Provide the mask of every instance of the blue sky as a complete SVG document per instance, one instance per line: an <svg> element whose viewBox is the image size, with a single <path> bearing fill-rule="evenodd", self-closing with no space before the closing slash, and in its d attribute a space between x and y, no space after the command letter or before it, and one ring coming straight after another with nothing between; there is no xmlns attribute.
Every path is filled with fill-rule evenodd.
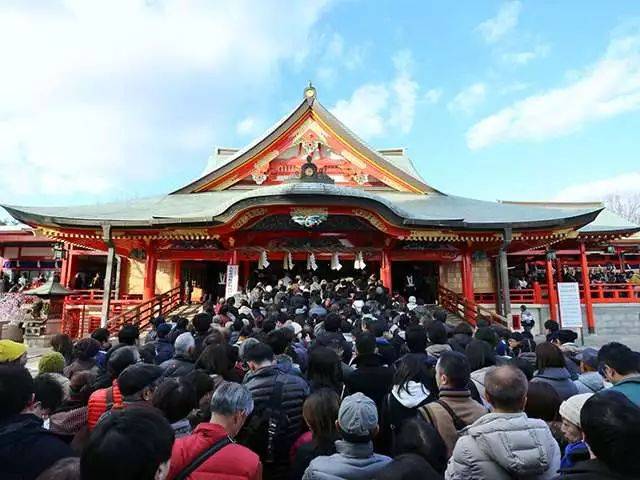
<svg viewBox="0 0 640 480"><path fill-rule="evenodd" d="M444 192L483 199L559 200L596 200L614 191L640 191L640 125L640 6L637 1L389 1L191 1L81 0L28 2L0 0L0 56L4 63L0 79L0 203L55 205L102 202L167 193L201 175L215 146L244 146L297 104L308 79L314 81L320 101L375 148L405 146L426 181Z"/></svg>

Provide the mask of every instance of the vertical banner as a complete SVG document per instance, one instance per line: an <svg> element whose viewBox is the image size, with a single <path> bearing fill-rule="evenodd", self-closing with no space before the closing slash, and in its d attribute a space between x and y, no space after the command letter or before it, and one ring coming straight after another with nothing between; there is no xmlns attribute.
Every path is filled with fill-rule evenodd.
<svg viewBox="0 0 640 480"><path fill-rule="evenodd" d="M229 264L227 267L226 281L225 298L229 298L233 296L238 291L239 275L239 265L235 265Z"/></svg>
<svg viewBox="0 0 640 480"><path fill-rule="evenodd" d="M559 307L561 324L563 328L583 328L582 313L579 294L579 287L577 282L558 282L557 286L559 302Z"/></svg>

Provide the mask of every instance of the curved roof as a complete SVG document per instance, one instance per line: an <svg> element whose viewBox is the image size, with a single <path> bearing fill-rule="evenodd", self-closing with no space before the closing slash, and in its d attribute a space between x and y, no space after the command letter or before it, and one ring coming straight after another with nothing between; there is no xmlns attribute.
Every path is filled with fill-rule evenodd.
<svg viewBox="0 0 640 480"><path fill-rule="evenodd" d="M197 193L203 191L209 184L233 171L263 152L275 141L287 132L300 121L311 115L325 123L342 138L360 152L373 163L383 167L391 175L412 186L414 192L437 192L436 189L426 184L419 175L415 175L415 169L410 159L402 154L396 163L386 155L373 149L342 123L314 97L305 97L300 104L250 144L227 157L210 172L172 193L174 194Z"/></svg>
<svg viewBox="0 0 640 480"><path fill-rule="evenodd" d="M4 206L12 216L26 223L45 225L74 226L98 226L105 223L125 227L143 227L225 222L236 211L256 205L277 204L301 205L310 204L323 204L367 206L377 211L395 224L407 226L440 226L453 228L492 229L508 227L517 228L540 228L570 226L581 226L593 221L602 208L578 209L552 209L508 204L476 200L462 197L434 194L427 195L385 191L372 192L361 189L320 183L290 183L249 190L227 190L188 194L175 194L110 204L70 207L34 207Z"/></svg>

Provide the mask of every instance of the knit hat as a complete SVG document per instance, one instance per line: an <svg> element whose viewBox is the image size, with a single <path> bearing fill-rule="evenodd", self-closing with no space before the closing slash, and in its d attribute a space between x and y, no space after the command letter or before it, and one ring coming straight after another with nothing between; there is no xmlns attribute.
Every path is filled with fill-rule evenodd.
<svg viewBox="0 0 640 480"><path fill-rule="evenodd" d="M598 360L598 352L596 349L588 347L589 348L585 348L581 353L575 356L576 360L581 361L588 365L595 370L597 370L599 365Z"/></svg>
<svg viewBox="0 0 640 480"><path fill-rule="evenodd" d="M581 394L575 395L566 400L561 403L559 410L560 416L578 427L581 427L580 418L581 410L584 404L594 393L585 393Z"/></svg>
<svg viewBox="0 0 640 480"><path fill-rule="evenodd" d="M27 350L27 346L22 343L20 343L7 339L3 339L5 340L0 340L0 363L12 362L20 358Z"/></svg>
<svg viewBox="0 0 640 480"><path fill-rule="evenodd" d="M340 406L338 417L341 430L346 434L361 437L366 437L371 435L371 431L378 425L377 407L373 400L372 400L360 392L355 393L355 394L345 397Z"/></svg>
<svg viewBox="0 0 640 480"><path fill-rule="evenodd" d="M61 353L57 352L48 352L50 353L43 354L39 361L38 366L38 371L41 375L41 373L62 373L65 365L65 361L64 357Z"/></svg>
<svg viewBox="0 0 640 480"><path fill-rule="evenodd" d="M157 334L158 338L164 338L170 333L172 329L172 325L171 325L167 323L163 323L157 326Z"/></svg>

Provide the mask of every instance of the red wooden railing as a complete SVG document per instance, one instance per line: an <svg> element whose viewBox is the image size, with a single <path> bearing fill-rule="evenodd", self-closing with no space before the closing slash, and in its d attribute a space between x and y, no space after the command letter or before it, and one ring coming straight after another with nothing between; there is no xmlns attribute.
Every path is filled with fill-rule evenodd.
<svg viewBox="0 0 640 480"><path fill-rule="evenodd" d="M640 285L626 284L591 284L591 295L593 303L640 303ZM540 304L548 302L548 284L540 284L535 282L532 289L510 289L510 297L512 304ZM488 304L496 304L496 295L493 291L489 293L475 293L474 298L477 303ZM584 290L582 285L579 285L580 297L584 299Z"/></svg>
<svg viewBox="0 0 640 480"><path fill-rule="evenodd" d="M157 296L113 317L110 317L107 323L107 327L111 333L116 333L123 325L128 324L136 325L142 330L150 325L151 319L159 315L166 315L177 307L182 303L181 288L178 286L162 294Z"/></svg>
<svg viewBox="0 0 640 480"><path fill-rule="evenodd" d="M121 299L110 301L108 328L113 333L126 323L137 324L142 329L148 326L150 319L159 314L166 314L180 304L180 287L177 287L143 303L141 295L126 295ZM67 334L73 338L83 338L100 326L102 305L102 291L94 291L66 296L62 312L62 332Z"/></svg>
<svg viewBox="0 0 640 480"><path fill-rule="evenodd" d="M102 306L102 299L96 298L90 299L79 296L70 295L66 297L62 307L61 326L62 332L67 334L73 338L82 338L100 326L100 322ZM141 302L141 300L131 299L125 299L121 300L111 300L109 312L109 317L115 316Z"/></svg>
<svg viewBox="0 0 640 480"><path fill-rule="evenodd" d="M100 289L89 289L85 290L73 290L73 293L67 297L76 300L85 300L92 301L97 300L102 301L104 295L104 291ZM120 294L117 299L120 300L142 300L142 294ZM115 292L112 291L111 296L112 299L116 299Z"/></svg>
<svg viewBox="0 0 640 480"><path fill-rule="evenodd" d="M457 315L469 323L475 326L478 317L482 317L486 318L492 323L497 323L509 328L509 323L506 318L487 308L477 304L476 302L466 299L460 294L446 288L440 285L438 288L438 297L439 303L443 308Z"/></svg>
<svg viewBox="0 0 640 480"><path fill-rule="evenodd" d="M640 285L628 284L590 284L592 303L640 303ZM580 285L580 294L583 298L583 287Z"/></svg>

